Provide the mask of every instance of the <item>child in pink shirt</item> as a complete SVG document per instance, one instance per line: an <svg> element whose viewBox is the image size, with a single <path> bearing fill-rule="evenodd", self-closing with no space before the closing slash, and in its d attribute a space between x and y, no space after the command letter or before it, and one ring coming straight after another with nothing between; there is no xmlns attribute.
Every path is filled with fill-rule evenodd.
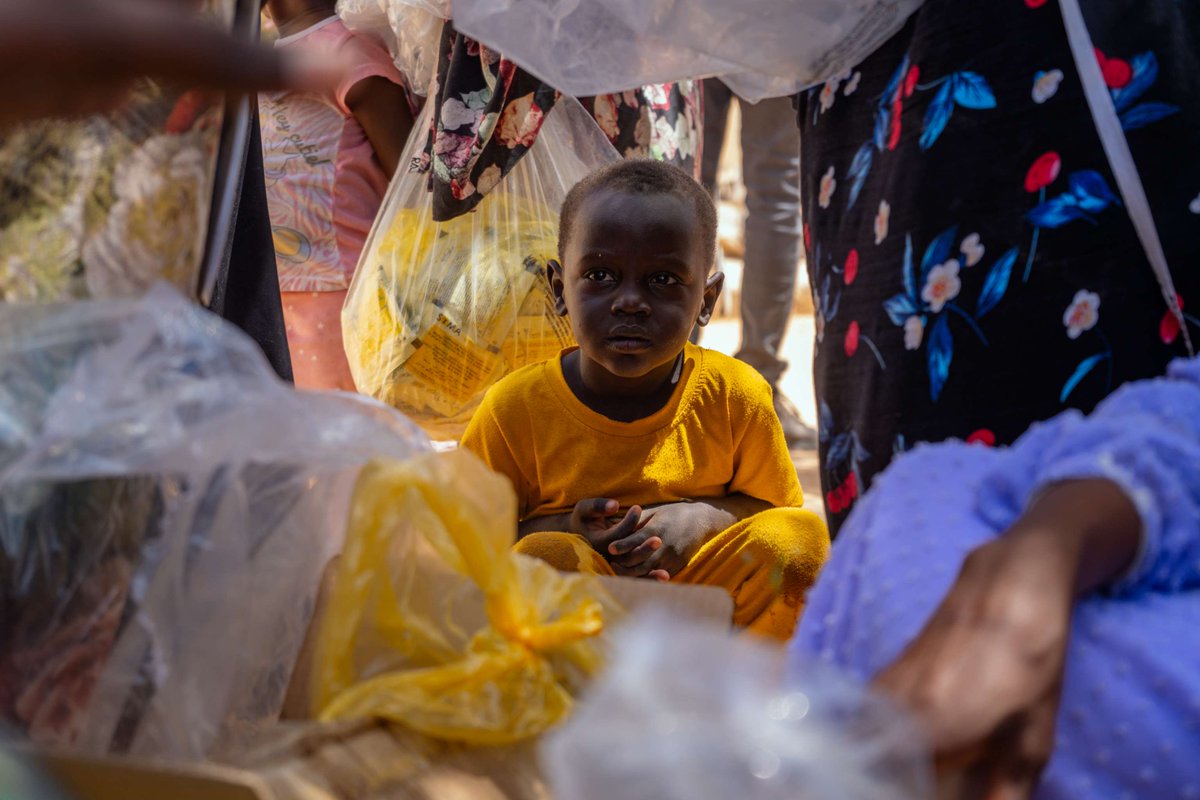
<svg viewBox="0 0 1200 800"><path fill-rule="evenodd" d="M280 35L275 47L318 52L349 64L343 80L329 93L283 92L261 95L260 112L267 191L286 327L296 385L301 388L355 390L342 343L340 312L357 260L414 121L415 108L402 77L384 46L373 40L350 32L336 15L334 0L265 0Z"/></svg>

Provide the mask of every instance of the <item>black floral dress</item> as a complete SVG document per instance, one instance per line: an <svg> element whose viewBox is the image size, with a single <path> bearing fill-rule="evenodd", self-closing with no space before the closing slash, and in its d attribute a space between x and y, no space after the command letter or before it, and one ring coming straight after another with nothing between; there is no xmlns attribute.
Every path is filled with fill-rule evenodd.
<svg viewBox="0 0 1200 800"><path fill-rule="evenodd" d="M429 173L434 220L445 221L472 210L511 170L535 142L547 114L560 97L559 92L496 52L461 34L448 24L443 29L436 84L429 95L435 109L423 156L415 168ZM618 152L626 157L649 157L676 164L698 176L702 131L700 87L698 80L649 85L618 94L581 99Z"/></svg>
<svg viewBox="0 0 1200 800"><path fill-rule="evenodd" d="M1010 443L1031 425L1071 407L1086 411L1125 381L1160 375L1170 359L1186 354L1177 318L1170 313L1117 190L1084 97L1057 4L1046 0L996 0L986 3L928 0L900 32L853 71L799 96L806 252L817 312L816 386L819 409L823 490L833 530L895 455L920 443L960 438L987 446ZM1085 0L1082 7L1104 77L1139 171L1185 312L1191 299L1200 310L1200 0ZM1186 315L1192 338L1200 343L1200 318Z"/></svg>

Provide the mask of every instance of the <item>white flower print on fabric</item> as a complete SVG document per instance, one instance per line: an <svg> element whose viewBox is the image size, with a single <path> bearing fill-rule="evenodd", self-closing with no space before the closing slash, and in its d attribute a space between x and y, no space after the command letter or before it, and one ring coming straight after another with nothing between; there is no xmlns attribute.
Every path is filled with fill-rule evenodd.
<svg viewBox="0 0 1200 800"><path fill-rule="evenodd" d="M922 290L921 297L927 303L933 313L940 313L947 303L957 297L961 290L961 281L959 277L960 263L957 259L951 259L942 264L934 267L930 271L925 285Z"/></svg>
<svg viewBox="0 0 1200 800"><path fill-rule="evenodd" d="M1063 315L1063 323L1067 330L1067 334L1070 339L1077 339L1081 334L1094 328L1099 319L1100 296L1096 293L1086 290L1079 290L1075 295L1072 302Z"/></svg>
<svg viewBox="0 0 1200 800"><path fill-rule="evenodd" d="M825 113L833 106L841 81L841 77L835 77L828 80L824 85L819 96L820 108L821 113Z"/></svg>
<svg viewBox="0 0 1200 800"><path fill-rule="evenodd" d="M972 233L963 240L960 247L960 251L964 257L966 267L973 267L983 258L986 248L981 244L979 233Z"/></svg>
<svg viewBox="0 0 1200 800"><path fill-rule="evenodd" d="M881 200L878 209L874 222L874 240L876 245L881 244L886 238L889 232L890 214L891 208L889 203L885 200Z"/></svg>
<svg viewBox="0 0 1200 800"><path fill-rule="evenodd" d="M925 324L923 318L916 316L911 316L905 321L904 328L904 342L906 350L913 351L919 349L922 343Z"/></svg>
<svg viewBox="0 0 1200 800"><path fill-rule="evenodd" d="M820 207L824 209L829 207L834 192L836 188L837 182L834 176L836 170L831 165L822 177L820 184L820 190L818 202Z"/></svg>
<svg viewBox="0 0 1200 800"><path fill-rule="evenodd" d="M1036 73L1032 90L1032 98L1035 103L1042 104L1052 98L1057 92L1064 75L1061 70L1054 69L1049 71L1040 71Z"/></svg>
<svg viewBox="0 0 1200 800"><path fill-rule="evenodd" d="M449 98L442 104L441 115L441 122L444 129L454 131L465 126L471 126L473 131L478 122L478 116L475 110L456 98Z"/></svg>

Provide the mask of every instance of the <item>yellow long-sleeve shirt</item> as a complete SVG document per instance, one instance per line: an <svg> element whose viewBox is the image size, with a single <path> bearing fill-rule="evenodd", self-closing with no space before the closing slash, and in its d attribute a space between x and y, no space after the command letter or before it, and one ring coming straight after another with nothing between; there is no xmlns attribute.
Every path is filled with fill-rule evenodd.
<svg viewBox="0 0 1200 800"><path fill-rule="evenodd" d="M779 507L802 506L802 493L772 401L770 385L751 367L724 354L687 344L681 377L668 403L652 416L632 422L618 422L598 414L578 400L565 381L560 357L519 370L492 387L469 424L461 444L479 455L492 469L510 478L517 493L521 519L571 512L578 500L594 497L615 498L622 508L743 493Z"/></svg>

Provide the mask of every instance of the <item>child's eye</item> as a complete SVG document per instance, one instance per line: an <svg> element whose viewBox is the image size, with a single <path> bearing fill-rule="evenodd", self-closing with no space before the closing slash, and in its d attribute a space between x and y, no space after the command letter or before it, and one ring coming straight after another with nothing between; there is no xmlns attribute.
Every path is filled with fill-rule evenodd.
<svg viewBox="0 0 1200 800"><path fill-rule="evenodd" d="M651 285L667 286L676 285L681 282L676 276L669 273L657 273L651 276L650 281Z"/></svg>
<svg viewBox="0 0 1200 800"><path fill-rule="evenodd" d="M584 277L587 280L599 282L610 282L615 280L615 276L610 270L604 269L592 269L587 272Z"/></svg>

